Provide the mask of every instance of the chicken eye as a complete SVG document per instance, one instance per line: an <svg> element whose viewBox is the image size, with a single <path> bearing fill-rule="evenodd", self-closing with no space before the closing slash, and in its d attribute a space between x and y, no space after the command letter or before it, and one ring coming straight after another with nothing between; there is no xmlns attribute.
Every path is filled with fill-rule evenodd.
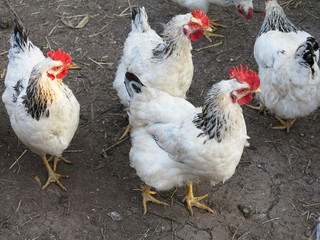
<svg viewBox="0 0 320 240"><path fill-rule="evenodd" d="M193 22L191 23L191 27L197 27L198 24Z"/></svg>
<svg viewBox="0 0 320 240"><path fill-rule="evenodd" d="M240 89L236 91L240 94L244 94L247 90L248 89Z"/></svg>

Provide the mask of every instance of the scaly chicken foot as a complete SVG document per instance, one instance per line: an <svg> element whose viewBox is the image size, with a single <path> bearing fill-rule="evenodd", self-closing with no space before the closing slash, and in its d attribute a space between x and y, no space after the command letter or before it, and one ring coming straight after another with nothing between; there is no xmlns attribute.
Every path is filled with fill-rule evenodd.
<svg viewBox="0 0 320 240"><path fill-rule="evenodd" d="M61 156L61 157L52 156L52 155L48 158L48 162L54 161L53 167L53 171L56 172L57 165L59 161L62 161L66 163L71 164L72 162L68 160Z"/></svg>
<svg viewBox="0 0 320 240"><path fill-rule="evenodd" d="M125 131L119 139L120 140L124 139L128 134L130 132L134 130L133 126L130 124L129 123Z"/></svg>
<svg viewBox="0 0 320 240"><path fill-rule="evenodd" d="M271 129L276 129L281 130L286 129L287 131L288 134L290 131L291 126L293 125L296 120L297 119L290 119L292 118L287 119L287 121L282 120L280 117L276 116L274 117L283 125L281 126L276 126Z"/></svg>
<svg viewBox="0 0 320 240"><path fill-rule="evenodd" d="M220 24L216 22L220 19L214 19L209 21L209 26L212 30L212 32L206 31L204 31L204 35L211 43L212 41L211 37L224 37L224 36L220 34L212 33L215 32L217 29L217 27L224 27L225 29L225 26L221 24Z"/></svg>
<svg viewBox="0 0 320 240"><path fill-rule="evenodd" d="M207 197L208 195L208 194L198 197L194 197L193 192L193 188L192 183L187 186L187 193L185 197L183 198L182 202L186 202L187 203L187 207L191 215L193 215L193 211L192 206L193 206L204 209L212 213L214 213L214 211L212 209L205 205L198 202L199 201Z"/></svg>
<svg viewBox="0 0 320 240"><path fill-rule="evenodd" d="M151 186L147 185L144 186L140 186L140 187L142 190L143 201L144 215L147 213L147 201L149 201L166 206L168 206L168 204L164 202L160 201L156 199L152 196L150 196L156 194L156 192L154 191L149 191L151 190Z"/></svg>
<svg viewBox="0 0 320 240"><path fill-rule="evenodd" d="M252 109L257 110L260 112L263 112L265 116L266 114L267 116L267 111L268 111L267 107L261 102L259 102L259 106L256 107L249 104L247 106Z"/></svg>
<svg viewBox="0 0 320 240"><path fill-rule="evenodd" d="M63 190L67 191L67 189L63 186L59 180L61 178L67 178L70 176L58 174L54 172L54 171L49 164L47 159L44 155L42 158L42 159L47 169L48 173L48 179L46 183L42 188L43 189L44 189L52 182L56 182Z"/></svg>
<svg viewBox="0 0 320 240"><path fill-rule="evenodd" d="M226 28L224 27L227 27L219 23L216 22L220 20L218 19L211 19L209 22L209 26L213 28L217 28L214 26Z"/></svg>

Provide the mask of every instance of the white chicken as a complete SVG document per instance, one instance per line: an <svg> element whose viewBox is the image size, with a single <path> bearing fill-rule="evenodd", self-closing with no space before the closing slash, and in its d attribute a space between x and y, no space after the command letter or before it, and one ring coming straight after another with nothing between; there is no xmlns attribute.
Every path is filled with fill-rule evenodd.
<svg viewBox="0 0 320 240"><path fill-rule="evenodd" d="M249 20L253 18L253 5L252 0L172 0L183 6L189 9L200 9L206 13L208 12L210 4L212 4L223 7L236 7L240 14L244 16Z"/></svg>
<svg viewBox="0 0 320 240"><path fill-rule="evenodd" d="M195 41L201 38L204 31L210 31L209 26L209 20L207 15L198 10L188 14L175 16L172 20L167 23L161 38L149 25L146 12L144 7L141 8L133 9L132 18L132 30L125 41L123 55L117 70L113 86L117 93L123 105L128 107L129 96L123 83L127 71L133 72L147 85L164 91L174 96L185 98L192 81L193 73L193 65L191 51L191 40Z"/></svg>
<svg viewBox="0 0 320 240"><path fill-rule="evenodd" d="M11 46L8 57L9 61L5 82L5 90L2 96L2 100L7 110L13 130L21 141L32 151L40 156L44 162L48 172L48 179L43 189L47 187L51 182L56 182L62 189L67 190L61 183L59 178L66 176L55 173L55 168L58 160L63 160L69 162L61 156L62 152L67 148L74 135L79 123L80 106L78 102L70 89L62 82L62 78L67 74L71 61L71 57L61 50L48 52L48 57L46 58L38 47L35 46L29 39L21 23L16 18L14 28L14 33L11 38ZM54 159L54 171L50 166L46 157L47 153L53 156L49 159Z"/></svg>
<svg viewBox="0 0 320 240"><path fill-rule="evenodd" d="M214 212L212 209L198 202L206 196L198 197L193 197L192 182L197 182L205 179L210 180L212 185L227 180L233 175L242 155L244 146L248 146L246 126L240 105L250 102L252 98L252 92L259 92L259 77L250 70L243 72L242 67L230 70L230 80L225 80L213 85L206 98L204 108L197 108L184 99L175 97L157 89L143 85L133 73L126 73L125 85L131 98L129 108L129 122L135 128L131 135L132 145L130 152L131 166L136 169L137 174L146 184L142 189L144 213L148 212L146 202L151 201L159 204L166 205L166 203L159 201L150 195L156 193L150 190L152 186L161 191L170 189L176 186L188 185L188 191L186 197L182 200L187 202L187 207L192 215L192 205Z"/></svg>
<svg viewBox="0 0 320 240"><path fill-rule="evenodd" d="M209 20L207 15L198 10L188 14L175 16L171 21L167 23L161 38L149 25L146 12L144 7L141 8L133 9L132 18L132 30L125 41L123 55L117 70L113 86L117 91L119 97L123 105L128 106L129 96L123 83L127 71L132 72L142 79L146 85L159 89L168 93L173 96L185 98L193 77L193 65L191 51L192 48L190 40L199 40L202 36L204 31L208 29Z"/></svg>
<svg viewBox="0 0 320 240"><path fill-rule="evenodd" d="M297 117L306 116L319 107L320 89L320 83L319 68L317 64L319 57L319 45L315 39L308 33L299 29L290 22L287 18L283 10L276 0L267 0L265 10L265 18L255 43L254 48L254 55L259 67L259 75L261 79L261 87L262 93L257 95L257 99L263 104L255 109L262 110L266 107L270 112L275 114L277 119L281 122L282 126L273 127L276 129L286 129L287 133ZM288 119L284 122L281 118Z"/></svg>

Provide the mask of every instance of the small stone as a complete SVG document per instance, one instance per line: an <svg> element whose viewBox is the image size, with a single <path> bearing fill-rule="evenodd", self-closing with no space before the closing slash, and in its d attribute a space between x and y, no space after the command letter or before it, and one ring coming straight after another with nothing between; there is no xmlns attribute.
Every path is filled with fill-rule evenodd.
<svg viewBox="0 0 320 240"><path fill-rule="evenodd" d="M135 213L137 213L138 209L134 207L131 207L129 208L130 212Z"/></svg>
<svg viewBox="0 0 320 240"><path fill-rule="evenodd" d="M235 62L234 58L230 58L230 62Z"/></svg>
<svg viewBox="0 0 320 240"><path fill-rule="evenodd" d="M303 137L306 135L304 133L300 133L300 136Z"/></svg>
<svg viewBox="0 0 320 240"><path fill-rule="evenodd" d="M120 216L120 214L114 211L115 212L111 212L107 214L107 215L111 217L111 219L115 221L120 221L124 219Z"/></svg>
<svg viewBox="0 0 320 240"><path fill-rule="evenodd" d="M314 139L314 136L312 135L309 137L312 139Z"/></svg>
<svg viewBox="0 0 320 240"><path fill-rule="evenodd" d="M267 167L267 163L259 163L258 162L257 167L261 169L266 169Z"/></svg>

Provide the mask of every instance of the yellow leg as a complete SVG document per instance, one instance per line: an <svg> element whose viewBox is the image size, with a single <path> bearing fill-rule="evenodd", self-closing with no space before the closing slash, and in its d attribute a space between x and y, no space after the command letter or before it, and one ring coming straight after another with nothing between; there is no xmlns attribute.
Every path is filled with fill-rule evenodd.
<svg viewBox="0 0 320 240"><path fill-rule="evenodd" d="M72 162L68 160L61 156L62 157L51 156L53 155L51 155L48 160L48 162L54 161L53 167L53 171L55 172L57 167L58 162L61 161L65 162L66 163L71 164Z"/></svg>
<svg viewBox="0 0 320 240"><path fill-rule="evenodd" d="M266 115L268 110L266 106L261 102L259 102L259 106L256 107L249 104L247 106L252 109L257 110L260 112L264 112L264 115Z"/></svg>
<svg viewBox="0 0 320 240"><path fill-rule="evenodd" d="M168 206L168 204L164 202L160 201L156 199L152 196L150 196L156 194L156 192L154 191L149 191L151 190L151 186L147 185L143 186L140 186L142 190L143 201L144 215L147 213L147 201L149 201L166 206Z"/></svg>
<svg viewBox="0 0 320 240"><path fill-rule="evenodd" d="M225 26L221 24L220 24L216 22L220 20L218 19L213 19L209 21L209 25L211 28L215 28L216 30L216 27L220 27L225 28Z"/></svg>
<svg viewBox="0 0 320 240"><path fill-rule="evenodd" d="M275 117L279 122L280 120L281 126L276 126L272 128L275 129L281 130L286 129L289 134L289 132L291 127L294 123L297 120L295 119L290 119L292 118L287 119L287 121L282 120L280 117L276 116Z"/></svg>
<svg viewBox="0 0 320 240"><path fill-rule="evenodd" d="M216 22L220 19L214 19L209 21L209 26L212 30L212 32L205 31L204 34L207 39L211 42L212 42L211 36L212 37L224 37L224 36L220 34L212 33L215 32L217 29L217 27L226 27L223 25Z"/></svg>
<svg viewBox="0 0 320 240"><path fill-rule="evenodd" d="M193 215L193 213L192 206L193 206L204 209L212 213L214 213L214 211L212 209L205 205L198 202L199 201L207 197L208 195L208 194L198 197L194 197L193 194L193 188L192 183L187 186L187 193L185 197L183 198L182 202L185 202L186 200L187 206L187 207L191 215Z"/></svg>
<svg viewBox="0 0 320 240"><path fill-rule="evenodd" d="M129 132L133 131L134 129L131 124L128 124L128 125L125 131L122 135L119 140L121 140L125 138Z"/></svg>
<svg viewBox="0 0 320 240"><path fill-rule="evenodd" d="M56 182L63 190L67 191L67 189L63 186L59 180L59 178L68 178L68 176L55 173L49 164L47 159L46 156L43 156L42 159L47 169L48 173L48 179L46 183L42 188L43 189L44 189L52 182Z"/></svg>

